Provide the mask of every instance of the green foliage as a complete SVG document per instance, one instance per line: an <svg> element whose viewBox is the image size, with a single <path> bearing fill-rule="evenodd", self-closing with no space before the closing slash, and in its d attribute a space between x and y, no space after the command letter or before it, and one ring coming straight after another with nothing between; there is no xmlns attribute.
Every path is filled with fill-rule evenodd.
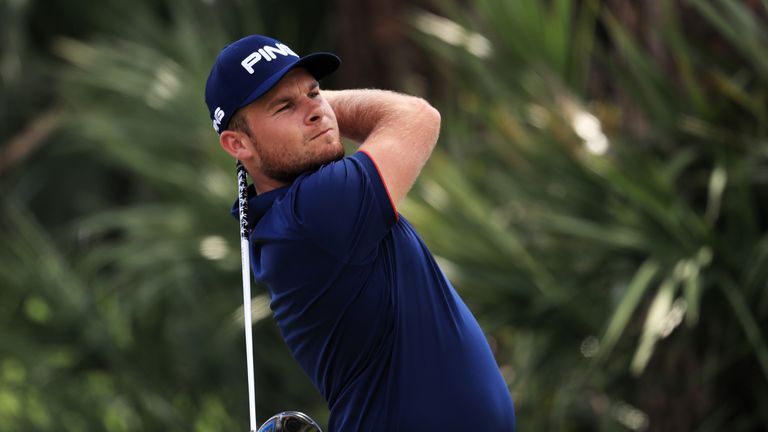
<svg viewBox="0 0 768 432"><path fill-rule="evenodd" d="M640 2L483 0L444 4L447 19L417 10L411 13L415 37L430 53L418 70L429 68L444 126L440 144L401 212L413 221L486 330L517 404L520 430L758 430L768 422L764 408L768 402L768 227L768 118L768 4L733 0ZM301 52L330 46L324 38L335 11L319 2L67 1L21 0L0 5L0 137L0 153L0 430L48 431L245 430L248 419L236 220L227 216L235 191L234 164L217 146L203 101L204 81L213 58L226 42L251 31L278 34ZM286 409L302 409L325 424L326 406L290 357L270 319L254 324L258 418ZM631 29L621 8L652 11L652 28ZM253 316L264 317L264 290L256 286Z"/></svg>
<svg viewBox="0 0 768 432"><path fill-rule="evenodd" d="M418 195L405 209L498 342L497 356L515 395L521 430L667 430L751 430L768 421L760 403L768 398L766 261L766 171L768 84L764 68L768 53L765 11L757 12L736 1L696 2L688 8L671 1L660 2L661 19L653 30L665 52L654 53L605 6L587 2L519 0L515 2L477 1L470 10L454 7L451 14L464 28L450 32L415 14L416 37L444 59L438 68L451 78L441 144L417 186ZM680 13L701 17L707 39L703 40L684 26ZM475 51L469 41L487 37L490 55ZM734 394L735 388L750 388L749 392ZM606 30L598 39L595 25ZM727 42L729 49L712 50Z"/></svg>
<svg viewBox="0 0 768 432"><path fill-rule="evenodd" d="M248 405L242 322L242 300L237 220L228 215L236 193L234 162L218 147L203 100L204 80L219 49L245 31L260 31L261 9L250 4L241 6L182 1L159 4L134 1L128 8L115 1L95 10L93 20L106 19L115 25L92 36L65 32L49 39L58 71L46 91L57 94L65 115L30 164L17 164L5 173L0 218L0 308L4 324L0 329L0 430L185 430L206 431L247 429ZM324 401L291 358L271 320L265 320L263 288L255 287L254 317L260 320L254 327L258 416L261 421L279 410L300 409L322 421L327 418Z"/></svg>

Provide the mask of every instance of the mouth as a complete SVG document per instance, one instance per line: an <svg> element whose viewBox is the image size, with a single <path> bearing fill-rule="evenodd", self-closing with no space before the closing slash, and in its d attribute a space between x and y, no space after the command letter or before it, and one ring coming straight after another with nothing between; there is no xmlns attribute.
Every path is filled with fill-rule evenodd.
<svg viewBox="0 0 768 432"><path fill-rule="evenodd" d="M325 129L316 135L311 138L310 141L314 140L323 136L325 136L325 135L333 130L332 128L328 128L326 129Z"/></svg>

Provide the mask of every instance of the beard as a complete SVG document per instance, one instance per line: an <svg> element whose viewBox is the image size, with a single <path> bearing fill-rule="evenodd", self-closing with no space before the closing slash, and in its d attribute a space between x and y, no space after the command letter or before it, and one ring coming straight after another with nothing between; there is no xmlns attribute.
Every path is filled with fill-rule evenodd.
<svg viewBox="0 0 768 432"><path fill-rule="evenodd" d="M291 183L303 173L315 171L323 165L340 160L344 157L345 153L340 141L336 145L321 154L315 155L303 155L303 157L292 156L284 153L274 153L261 151L260 155L261 161L261 171L270 178L285 183Z"/></svg>

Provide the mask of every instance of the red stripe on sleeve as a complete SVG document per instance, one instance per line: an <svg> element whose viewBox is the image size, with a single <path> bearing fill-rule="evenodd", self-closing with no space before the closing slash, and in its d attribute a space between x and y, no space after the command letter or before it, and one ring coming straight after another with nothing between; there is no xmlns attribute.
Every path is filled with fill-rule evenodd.
<svg viewBox="0 0 768 432"><path fill-rule="evenodd" d="M371 161L376 169L382 184L387 194L390 204L395 215L395 221L397 222L399 219L399 213L398 213L394 202L388 189L387 185L377 164L375 160L370 153L365 150L357 150L362 153L368 156Z"/></svg>

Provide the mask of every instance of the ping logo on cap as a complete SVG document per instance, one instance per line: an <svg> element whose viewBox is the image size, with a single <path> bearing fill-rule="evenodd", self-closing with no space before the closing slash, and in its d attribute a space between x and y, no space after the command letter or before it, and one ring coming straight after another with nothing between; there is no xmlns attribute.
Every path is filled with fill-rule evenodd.
<svg viewBox="0 0 768 432"><path fill-rule="evenodd" d="M219 129L222 121L225 115L225 112L219 107L217 107L214 112L213 126L216 131L219 132Z"/></svg>
<svg viewBox="0 0 768 432"><path fill-rule="evenodd" d="M285 56L289 56L300 57L288 47L281 43L276 43L275 46L266 45L251 53L241 61L241 65L250 75L255 73L253 66L263 59L269 62L277 58L276 53Z"/></svg>

